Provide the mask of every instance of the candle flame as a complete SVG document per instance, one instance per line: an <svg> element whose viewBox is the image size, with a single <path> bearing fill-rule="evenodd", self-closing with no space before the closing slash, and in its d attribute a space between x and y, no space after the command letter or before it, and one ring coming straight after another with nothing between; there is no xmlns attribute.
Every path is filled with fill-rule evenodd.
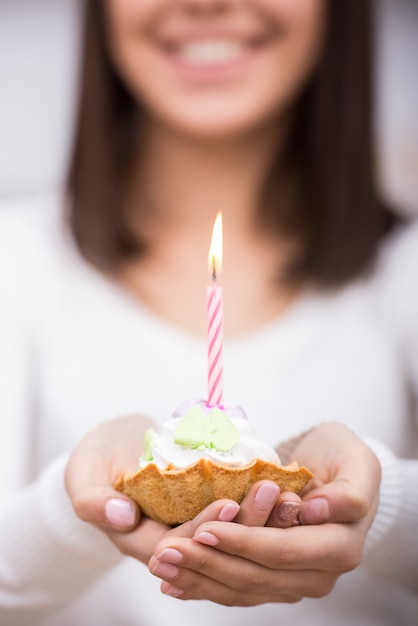
<svg viewBox="0 0 418 626"><path fill-rule="evenodd" d="M213 282L216 282L217 277L219 276L222 268L222 244L223 240L222 235L222 212L220 211L217 215L214 224L208 260L209 272L212 277Z"/></svg>

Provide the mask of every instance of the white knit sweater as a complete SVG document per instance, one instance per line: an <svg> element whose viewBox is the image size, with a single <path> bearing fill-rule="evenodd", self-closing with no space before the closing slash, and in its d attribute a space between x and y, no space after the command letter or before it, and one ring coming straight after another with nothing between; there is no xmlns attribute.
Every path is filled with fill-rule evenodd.
<svg viewBox="0 0 418 626"><path fill-rule="evenodd" d="M293 623L327 626L416 625L418 613L418 420L413 408L418 392L418 229L415 225L392 236L382 249L374 275L330 295L306 293L282 317L243 337L225 342L225 404L244 406L262 438L278 443L324 420L342 421L363 435L376 452L383 467L380 508L369 535L364 565L341 577L334 591L327 597L291 605L270 604L252 608L227 608L204 602L184 602L161 595L158 582L142 564L121 556L105 536L74 516L63 486L63 473L68 452L94 423L115 416L139 411L163 421L184 398L205 396L206 356L205 340L194 337L156 317L81 260L63 225L61 202L55 197L9 203L0 209L0 542L0 621L1 625L96 626L232 625Z"/></svg>

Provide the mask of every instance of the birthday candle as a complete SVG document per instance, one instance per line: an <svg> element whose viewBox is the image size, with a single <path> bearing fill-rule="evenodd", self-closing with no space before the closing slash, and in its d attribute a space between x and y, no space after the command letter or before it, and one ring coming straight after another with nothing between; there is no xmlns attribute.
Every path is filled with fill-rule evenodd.
<svg viewBox="0 0 418 626"><path fill-rule="evenodd" d="M216 218L213 230L211 245L208 258L210 275L212 280L212 285L207 288L208 337L208 406L222 405L223 385L223 299L222 288L217 285L217 280L220 274L222 262L222 214L220 211Z"/></svg>

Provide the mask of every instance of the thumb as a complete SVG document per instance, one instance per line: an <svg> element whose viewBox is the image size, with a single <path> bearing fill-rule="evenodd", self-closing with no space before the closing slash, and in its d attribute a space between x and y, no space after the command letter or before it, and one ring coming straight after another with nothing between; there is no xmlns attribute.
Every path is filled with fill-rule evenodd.
<svg viewBox="0 0 418 626"><path fill-rule="evenodd" d="M336 522L343 523L358 522L367 516L370 510L375 508L378 497L381 475L381 469L379 461L371 449L358 437L353 433L344 429L340 435L341 428L337 425L327 427L327 432L331 432L332 437L324 440L328 450L325 454L326 462L318 465L318 471L312 470L317 476L316 483L311 490L307 492L303 498L299 518L302 524L319 524L327 522Z"/></svg>
<svg viewBox="0 0 418 626"><path fill-rule="evenodd" d="M140 518L140 513L139 508L134 501L108 486L91 485L78 495L71 498L74 510L78 517L87 522L109 529L123 531L130 531L136 527Z"/></svg>
<svg viewBox="0 0 418 626"><path fill-rule="evenodd" d="M142 427L143 420L139 421L142 428L138 428L138 420L134 418L125 418L107 422L89 432L72 453L68 462L65 473L65 486L76 514L83 520L105 528L119 530L131 530L138 524L140 513L138 506L127 496L114 489L113 486L122 472L135 467L138 450L140 445L137 440L146 426ZM138 438L132 435L138 431Z"/></svg>
<svg viewBox="0 0 418 626"><path fill-rule="evenodd" d="M299 519L301 523L306 525L319 524L330 522L355 522L359 521L366 516L369 510L369 503L368 498L363 495L360 490L344 479L334 481L312 490L303 500L299 514Z"/></svg>

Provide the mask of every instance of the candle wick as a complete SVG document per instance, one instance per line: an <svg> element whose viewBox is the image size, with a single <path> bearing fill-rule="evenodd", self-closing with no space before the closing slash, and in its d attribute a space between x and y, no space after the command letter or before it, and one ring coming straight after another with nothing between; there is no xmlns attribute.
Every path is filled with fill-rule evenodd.
<svg viewBox="0 0 418 626"><path fill-rule="evenodd" d="M212 256L212 279L213 283L216 283L217 279L216 268L215 256L213 254Z"/></svg>

